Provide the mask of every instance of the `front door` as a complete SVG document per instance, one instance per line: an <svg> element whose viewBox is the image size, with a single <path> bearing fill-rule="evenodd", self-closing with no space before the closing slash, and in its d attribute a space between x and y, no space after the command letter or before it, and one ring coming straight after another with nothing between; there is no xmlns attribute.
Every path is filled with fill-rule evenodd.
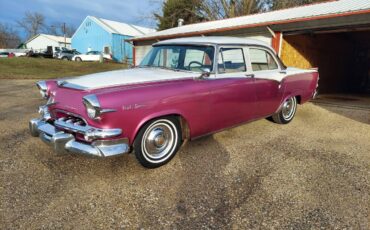
<svg viewBox="0 0 370 230"><path fill-rule="evenodd" d="M254 79L247 69L245 52L246 53L248 48L236 47L220 47L217 64L218 72L215 77L207 79L209 87L211 99L210 112L210 124L213 132L228 127L253 119L255 115L255 103L256 97L254 85Z"/></svg>

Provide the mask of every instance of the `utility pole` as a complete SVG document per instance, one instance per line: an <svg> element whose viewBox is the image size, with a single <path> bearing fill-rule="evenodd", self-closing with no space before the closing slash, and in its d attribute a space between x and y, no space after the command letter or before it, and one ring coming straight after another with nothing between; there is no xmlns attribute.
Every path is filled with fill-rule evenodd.
<svg viewBox="0 0 370 230"><path fill-rule="evenodd" d="M64 21L63 26L64 39L64 43L66 49L66 24Z"/></svg>

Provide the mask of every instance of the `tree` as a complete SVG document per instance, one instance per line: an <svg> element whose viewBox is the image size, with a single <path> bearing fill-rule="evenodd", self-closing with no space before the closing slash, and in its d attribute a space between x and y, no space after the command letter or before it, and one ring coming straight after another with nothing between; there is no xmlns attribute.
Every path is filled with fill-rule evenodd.
<svg viewBox="0 0 370 230"><path fill-rule="evenodd" d="M162 9L162 15L155 13L154 16L158 22L157 27L158 25L158 30L162 30L174 27L176 27L179 19L183 19L185 24L189 24L199 22L203 20L198 12L201 2L200 0L168 0L163 2Z"/></svg>
<svg viewBox="0 0 370 230"><path fill-rule="evenodd" d="M203 0L200 8L200 12L204 19L209 20L216 20L220 19L231 18L246 15L253 13L256 13L262 11L262 1L258 0Z"/></svg>
<svg viewBox="0 0 370 230"><path fill-rule="evenodd" d="M189 24L198 22L222 19L236 17L258 12L263 11L263 0L168 0L163 3L162 8L162 15L154 14L154 15L158 22L158 29L161 30L171 28L177 26L178 19L182 18L184 20L185 24Z"/></svg>
<svg viewBox="0 0 370 230"><path fill-rule="evenodd" d="M162 10L162 15L156 14L154 15L158 22L158 29L161 30L171 28L177 26L178 19L182 18L186 24L196 23L196 22L216 20L241 16L250 14L280 9L313 3L326 1L328 0L168 0L163 3Z"/></svg>
<svg viewBox="0 0 370 230"><path fill-rule="evenodd" d="M268 0L269 3L272 10L274 10L288 8L302 5L315 3L327 1L328 0Z"/></svg>
<svg viewBox="0 0 370 230"><path fill-rule="evenodd" d="M19 26L25 30L28 39L34 36L39 33L45 29L45 18L42 14L35 12L26 12L24 17L19 21L17 22Z"/></svg>
<svg viewBox="0 0 370 230"><path fill-rule="evenodd" d="M66 37L72 37L72 36L76 30L76 27L72 25L68 24L60 23L54 23L54 24L47 26L46 27L46 32L49 34L59 36L64 36L64 32L66 35Z"/></svg>
<svg viewBox="0 0 370 230"><path fill-rule="evenodd" d="M0 23L0 48L16 48L20 43L20 38L17 32L10 27L9 25L3 24Z"/></svg>

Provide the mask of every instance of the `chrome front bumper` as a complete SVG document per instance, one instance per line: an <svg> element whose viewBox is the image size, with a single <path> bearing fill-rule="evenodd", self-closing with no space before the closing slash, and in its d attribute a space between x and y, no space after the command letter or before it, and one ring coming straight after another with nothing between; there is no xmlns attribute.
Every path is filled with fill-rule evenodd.
<svg viewBox="0 0 370 230"><path fill-rule="evenodd" d="M127 138L112 140L95 140L90 144L79 141L77 141L73 135L65 132L46 122L42 119L32 119L29 123L29 128L32 136L39 137L46 143L52 146L55 152L59 154L74 153L92 156L102 157L106 157L124 154L129 152L129 143ZM92 134L103 138L109 136L111 130L107 130L107 132L101 129L95 129L90 127L90 129L83 130L79 130L79 133L84 134L89 140L92 136L93 138ZM72 126L69 128L72 129Z"/></svg>

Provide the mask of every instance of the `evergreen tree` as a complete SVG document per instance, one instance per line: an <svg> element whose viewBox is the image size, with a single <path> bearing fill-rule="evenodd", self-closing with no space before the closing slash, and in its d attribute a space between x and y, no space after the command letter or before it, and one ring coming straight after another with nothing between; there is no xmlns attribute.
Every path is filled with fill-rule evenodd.
<svg viewBox="0 0 370 230"><path fill-rule="evenodd" d="M203 21L203 19L198 13L201 1L199 0L168 0L163 3L162 10L162 15L154 14L154 15L158 22L157 27L158 25L158 30L162 30L170 28L176 27L180 18L184 20L184 24L190 24L198 22Z"/></svg>
<svg viewBox="0 0 370 230"><path fill-rule="evenodd" d="M327 0L269 0L271 8L271 10L274 10L288 8L298 6L315 3L329 1Z"/></svg>

